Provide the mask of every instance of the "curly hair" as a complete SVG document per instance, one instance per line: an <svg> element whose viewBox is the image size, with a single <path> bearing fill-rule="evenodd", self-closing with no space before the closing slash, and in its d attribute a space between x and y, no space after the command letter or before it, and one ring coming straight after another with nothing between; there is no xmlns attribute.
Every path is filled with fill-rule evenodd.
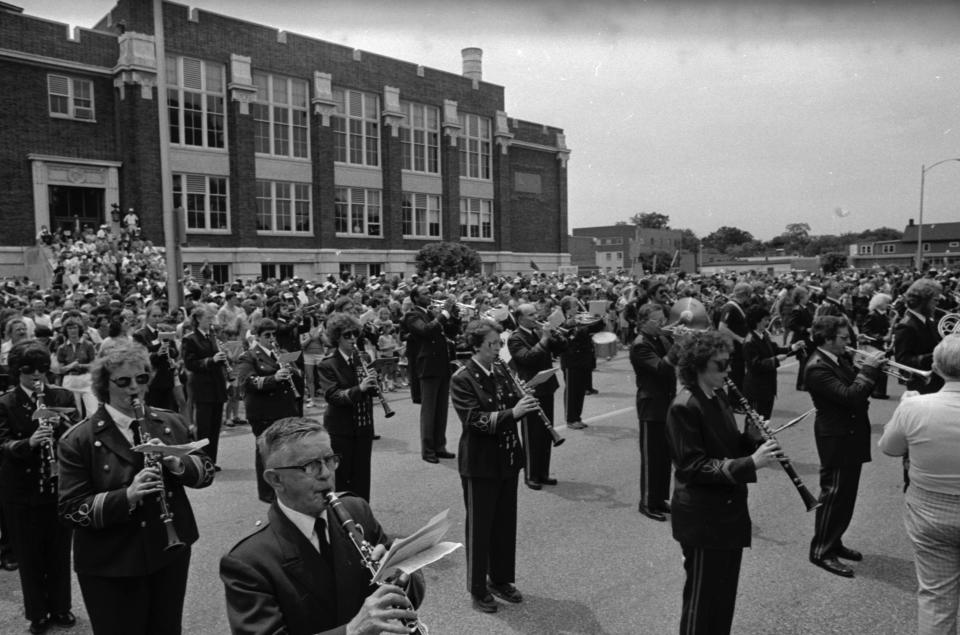
<svg viewBox="0 0 960 635"><path fill-rule="evenodd" d="M328 434L327 430L321 422L314 419L303 417L288 417L279 419L269 426L259 437L256 442L265 467L270 467L270 460L272 456L287 446L294 445L301 441L306 436L319 433Z"/></svg>
<svg viewBox="0 0 960 635"><path fill-rule="evenodd" d="M475 351L479 349L490 332L503 333L503 328L493 320L480 319L470 321L465 329L464 340L471 349Z"/></svg>
<svg viewBox="0 0 960 635"><path fill-rule="evenodd" d="M821 316L815 319L811 329L811 339L816 346L822 346L825 342L830 341L835 339L839 330L843 328L849 328L849 323L845 317L837 316Z"/></svg>
<svg viewBox="0 0 960 635"><path fill-rule="evenodd" d="M326 327L326 332L331 345L335 347L339 346L340 341L344 332L353 330L358 332L362 329L359 320L352 315L344 313L337 312L332 314L327 318Z"/></svg>
<svg viewBox="0 0 960 635"><path fill-rule="evenodd" d="M92 363L91 370L92 393L103 403L107 403L109 395L109 381L113 373L120 367L128 363L141 367L143 371L148 373L152 371L147 350L141 345L135 342L120 341L110 347Z"/></svg>
<svg viewBox="0 0 960 635"><path fill-rule="evenodd" d="M904 299L908 308L916 310L926 305L931 299L939 297L943 291L942 285L935 280L927 278L922 278L913 282L904 294Z"/></svg>
<svg viewBox="0 0 960 635"><path fill-rule="evenodd" d="M676 359L679 378L682 384L689 387L697 384L698 374L706 369L709 362L715 355L722 353L730 353L733 348L732 343L729 337L716 331L694 331L685 335L675 344L670 356Z"/></svg>
<svg viewBox="0 0 960 635"><path fill-rule="evenodd" d="M49 351L38 340L25 340L18 343L11 348L8 356L9 376L16 382L19 378L19 369L23 366L28 366L39 369L45 372L50 368L51 363Z"/></svg>

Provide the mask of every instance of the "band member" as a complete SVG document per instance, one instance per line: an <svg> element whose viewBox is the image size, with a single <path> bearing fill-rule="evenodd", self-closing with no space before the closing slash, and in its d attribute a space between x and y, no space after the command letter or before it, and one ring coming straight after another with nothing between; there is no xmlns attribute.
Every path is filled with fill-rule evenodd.
<svg viewBox="0 0 960 635"><path fill-rule="evenodd" d="M423 597L424 584L420 572L412 576L407 590L391 584L374 586L341 524L333 520L324 493L335 490L335 476L340 457L332 451L329 435L318 421L300 418L284 418L272 424L257 441L265 466L264 476L277 495L268 512L269 522L233 547L220 561L220 577L224 582L229 623L234 635L342 633L410 633L398 620L416 618L415 608ZM374 562L384 555L389 539L365 501L357 497L342 494L339 499L355 522L362 526L365 539L372 545Z"/></svg>
<svg viewBox="0 0 960 635"><path fill-rule="evenodd" d="M942 290L941 284L929 278L922 278L912 283L904 295L907 310L903 318L894 328L893 337L895 361L918 370L928 370L932 368L933 351L940 338L935 313ZM944 384L943 379L934 373L928 380L918 375L907 381L906 388L926 394L938 391Z"/></svg>
<svg viewBox="0 0 960 635"><path fill-rule="evenodd" d="M810 328L812 327L814 310L809 301L809 291L806 287L798 286L794 293L794 306L790 311L789 325L790 333L786 344L791 347L801 341L805 344L797 350L798 372L796 380L796 389L801 392L806 390L803 382L804 372L809 353L813 348L810 339Z"/></svg>
<svg viewBox="0 0 960 635"><path fill-rule="evenodd" d="M893 329L895 326L891 304L892 300L891 296L885 293L878 293L871 297L868 303L868 310L863 322L861 333L861 339L866 343L878 349L887 350L892 346ZM876 383L871 397L875 399L887 399L887 375L883 373Z"/></svg>
<svg viewBox="0 0 960 635"><path fill-rule="evenodd" d="M511 358L510 364L514 367L519 378L524 381L531 380L538 372L552 368L553 355L562 351L563 343L552 334L552 329L548 326L541 328L537 320L536 307L532 304L526 303L520 305L515 313L519 328L510 336L507 343ZM527 417L521 423L525 455L525 483L531 489L540 490L544 484L554 485L558 482L550 476L550 464L552 440L548 430L538 417ZM547 418L554 422L554 394L560 384L554 375L534 388L534 395Z"/></svg>
<svg viewBox="0 0 960 635"><path fill-rule="evenodd" d="M141 345L120 342L95 361L92 369L93 389L103 405L94 415L69 430L59 442L60 485L58 509L61 519L73 527L74 566L94 634L180 634L191 547L198 537L196 522L184 487L202 488L213 482L213 462L199 450L186 456L164 456L159 466L145 466L144 455L131 449L152 438L166 445L186 444L190 440L186 424L176 413L145 407L141 418L132 401L144 399L151 372L148 355ZM172 527L183 546L176 549L165 525L161 495L172 515Z"/></svg>
<svg viewBox="0 0 960 635"><path fill-rule="evenodd" d="M639 424L640 476L640 498L637 511L650 518L659 521L666 521L665 514L670 511L668 503L671 467L665 427L667 410L676 395L676 372L667 355L672 344L660 330L666 319L660 304L648 303L637 308L637 326L639 333L630 350L630 359L636 378L636 406Z"/></svg>
<svg viewBox="0 0 960 635"><path fill-rule="evenodd" d="M462 423L459 465L466 510L467 585L475 608L486 613L496 612L498 607L493 595L512 603L522 602L522 594L514 587L515 575L518 474L523 462L517 428L517 420L536 411L539 405L535 397L527 394L518 400L506 368L498 358L501 345L501 327L491 322L474 319L466 328L465 337L475 354L452 377L452 403Z"/></svg>
<svg viewBox="0 0 960 635"><path fill-rule="evenodd" d="M767 330L770 323L770 311L764 306L754 306L747 309L746 321L749 331L743 346L743 353L745 365L745 373L743 385L743 394L749 401L751 406L765 419L770 419L777 391L777 369L782 361L791 353L799 349L803 345L798 342L789 347L782 347L773 342Z"/></svg>
<svg viewBox="0 0 960 635"><path fill-rule="evenodd" d="M224 405L227 400L227 353L221 350L211 331L214 314L211 309L202 306L195 308L190 317L195 331L182 339L184 365L189 372L188 391L195 408L194 419L198 438L209 440L206 452L216 466L219 441Z"/></svg>
<svg viewBox="0 0 960 635"><path fill-rule="evenodd" d="M31 633L44 633L51 624L69 627L74 625L75 618L71 611L70 548L70 529L58 521L56 491L56 465L55 444L68 426L67 416L54 416L43 425L33 416L41 414L40 408L67 408L75 414L74 396L67 390L45 384L45 375L50 367L50 353L36 340L28 340L13 346L9 355L11 378L18 386L0 397L0 499L14 551L19 559L19 572L25 612ZM45 443L50 453L44 456L42 450Z"/></svg>
<svg viewBox="0 0 960 635"><path fill-rule="evenodd" d="M253 330L257 343L240 356L237 364L238 384L243 390L246 415L256 440L275 421L281 418L299 415L298 401L294 393L303 390L296 372L288 365L282 365L276 355L276 324L273 320L265 318L256 325ZM255 467L258 497L261 501L269 503L273 501L273 490L263 478L263 463L258 446L255 450Z"/></svg>
<svg viewBox="0 0 960 635"><path fill-rule="evenodd" d="M870 424L868 415L869 399L883 359L883 352L867 354L859 372L847 358L846 347L850 345L852 336L845 317L821 316L814 321L812 336L816 350L811 356L805 370L805 384L817 410L815 422L815 439L820 462L820 506L816 511L814 536L811 542L809 558L812 563L834 574L845 577L854 577L854 570L837 559L862 561L861 553L845 546L842 539L852 517L863 463L870 461Z"/></svg>
<svg viewBox="0 0 960 635"><path fill-rule="evenodd" d="M414 367L411 375L420 385L421 406L420 415L421 439L421 452L423 460L430 463L438 463L438 459L456 458L454 454L446 449L446 432L450 383L449 352L443 326L450 314L444 309L433 316L428 311L431 301L429 290L425 285L411 289L411 300L414 306L403 317L403 324L408 334L408 354Z"/></svg>
<svg viewBox="0 0 960 635"><path fill-rule="evenodd" d="M162 334L158 328L164 317L163 309L158 303L154 303L147 309L145 326L132 334L133 340L147 348L154 373L150 383L145 402L151 406L175 411L179 410L178 400L174 392L176 384L176 361L179 355L172 330Z"/></svg>
<svg viewBox="0 0 960 635"><path fill-rule="evenodd" d="M588 426L582 420L584 398L590 383L590 376L596 361L595 350L591 335L604 329L603 320L599 319L590 324L580 324L575 320L579 307L576 297L568 296L561 300L560 306L566 319L562 326L569 334L566 339L566 345L561 347L560 364L564 374L565 419L568 427L574 429L582 429Z"/></svg>
<svg viewBox="0 0 960 635"><path fill-rule="evenodd" d="M758 469L776 463L780 448L773 440L757 447L755 439L739 431L723 387L730 363L731 343L716 331L703 331L684 336L675 351L682 388L667 412L667 437L675 467L675 484L671 504L672 537L682 546L686 579L684 587L680 632L684 634L721 634L730 632L734 613L743 548L751 545L751 523L747 503L747 483L756 482Z"/></svg>
<svg viewBox="0 0 960 635"><path fill-rule="evenodd" d="M743 351L743 344L749 331L746 320L746 312L752 293L752 286L748 283L742 282L735 285L731 297L721 310L720 321L718 327L719 332L728 336L733 341L733 349L731 353L731 362L730 377L736 386L742 389L745 370Z"/></svg>
<svg viewBox="0 0 960 635"><path fill-rule="evenodd" d="M320 390L329 405L324 415L324 426L328 430L333 449L340 457L340 465L337 472L339 485L342 490L352 492L369 502L370 496L372 443L373 439L373 395L377 392L378 382L375 373L364 373L356 344L361 325L355 317L344 313L334 313L327 319L327 336L335 350L321 361L318 367Z"/></svg>

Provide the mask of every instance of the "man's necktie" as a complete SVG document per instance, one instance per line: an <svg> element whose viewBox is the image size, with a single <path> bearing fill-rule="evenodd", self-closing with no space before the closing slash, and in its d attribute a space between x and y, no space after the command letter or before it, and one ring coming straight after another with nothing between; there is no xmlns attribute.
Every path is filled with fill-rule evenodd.
<svg viewBox="0 0 960 635"><path fill-rule="evenodd" d="M332 554L331 547L326 536L326 520L322 517L317 517L315 521L315 531L317 536L319 552L322 558L332 565Z"/></svg>
<svg viewBox="0 0 960 635"><path fill-rule="evenodd" d="M130 425L130 429L133 435L134 446L142 445L142 437L140 431L140 422L134 418Z"/></svg>

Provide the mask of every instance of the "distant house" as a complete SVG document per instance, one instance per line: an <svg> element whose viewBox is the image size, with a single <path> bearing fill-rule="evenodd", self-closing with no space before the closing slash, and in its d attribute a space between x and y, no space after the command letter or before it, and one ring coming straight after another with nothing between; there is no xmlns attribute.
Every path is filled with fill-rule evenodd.
<svg viewBox="0 0 960 635"><path fill-rule="evenodd" d="M614 271L622 269L635 274L641 273L640 257L645 254L664 252L672 259L674 253L681 249L682 232L678 230L646 228L630 224L612 225L572 229L571 250L571 264L580 264L582 268L595 268L600 271ZM588 237L593 240L593 261L588 263L585 255L579 252L576 256L585 262L580 262L573 254L573 239ZM688 258L677 259L680 267L691 272L695 270L693 254L688 254Z"/></svg>
<svg viewBox="0 0 960 635"><path fill-rule="evenodd" d="M912 268L915 264L919 227L911 218L900 240L866 241L851 244L848 248L848 261L851 266L860 269L889 266ZM960 264L960 222L923 224L921 237L922 242L921 251L925 267L950 266Z"/></svg>

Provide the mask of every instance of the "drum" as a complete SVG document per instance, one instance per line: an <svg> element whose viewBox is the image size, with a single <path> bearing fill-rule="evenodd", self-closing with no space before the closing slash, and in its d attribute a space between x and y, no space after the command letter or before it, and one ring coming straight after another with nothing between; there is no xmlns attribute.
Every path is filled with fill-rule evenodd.
<svg viewBox="0 0 960 635"><path fill-rule="evenodd" d="M600 332L592 335L592 340L594 344L595 352L597 358L603 358L610 359L616 355L618 348L618 340L616 334L609 332Z"/></svg>

